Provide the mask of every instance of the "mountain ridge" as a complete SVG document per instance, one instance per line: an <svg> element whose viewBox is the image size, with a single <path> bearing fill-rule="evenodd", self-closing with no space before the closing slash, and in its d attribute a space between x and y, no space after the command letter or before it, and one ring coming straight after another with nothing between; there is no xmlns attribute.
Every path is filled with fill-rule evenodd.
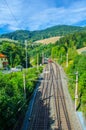
<svg viewBox="0 0 86 130"><path fill-rule="evenodd" d="M86 31L86 27L75 26L67 25L58 25L56 26L50 27L43 30L37 30L33 31L25 30L19 30L9 33L0 35L0 38L7 38L20 41L29 40L30 41L34 41L43 39L56 36L63 36L67 34L70 34L76 32Z"/></svg>

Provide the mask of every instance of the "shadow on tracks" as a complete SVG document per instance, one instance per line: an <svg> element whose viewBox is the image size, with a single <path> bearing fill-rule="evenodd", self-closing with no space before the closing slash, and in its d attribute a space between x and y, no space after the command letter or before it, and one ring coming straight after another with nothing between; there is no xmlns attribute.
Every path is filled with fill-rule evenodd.
<svg viewBox="0 0 86 130"><path fill-rule="evenodd" d="M42 95L43 93L39 90L38 90L34 104L33 109L30 120L28 121L30 122L28 128L28 130L51 130L51 125L53 125L55 121L55 119L51 117L50 116L50 100L51 96L47 97L47 94L45 99L42 99ZM53 129L55 130L55 128Z"/></svg>

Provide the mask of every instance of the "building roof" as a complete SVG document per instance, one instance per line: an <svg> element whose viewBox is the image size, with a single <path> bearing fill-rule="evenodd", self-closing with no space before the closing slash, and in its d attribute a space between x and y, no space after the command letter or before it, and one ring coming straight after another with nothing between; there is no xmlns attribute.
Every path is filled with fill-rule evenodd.
<svg viewBox="0 0 86 130"><path fill-rule="evenodd" d="M6 58L6 55L0 53L0 58Z"/></svg>

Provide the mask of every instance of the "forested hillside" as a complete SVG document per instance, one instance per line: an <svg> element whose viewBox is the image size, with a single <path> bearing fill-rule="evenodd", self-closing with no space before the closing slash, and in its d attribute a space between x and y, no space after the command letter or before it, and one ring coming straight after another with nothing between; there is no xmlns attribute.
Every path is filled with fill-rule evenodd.
<svg viewBox="0 0 86 130"><path fill-rule="evenodd" d="M8 40L4 39L6 40L1 40L0 43L0 53L2 53L6 55L8 59L9 65L10 67L14 67L18 65L23 65L21 66L25 67L25 49L19 42ZM29 65L29 56L28 58L28 67Z"/></svg>
<svg viewBox="0 0 86 130"><path fill-rule="evenodd" d="M28 67L39 64L42 64L42 57L52 58L52 59L63 66L67 74L68 78L69 84L68 88L73 100L74 100L75 88L75 74L78 70L79 78L78 87L79 85L78 92L78 97L77 110L81 110L82 111L86 114L86 54L85 52L80 55L77 53L77 49L81 48L82 47L86 47L86 32L76 32L72 34L69 34L63 37L58 41L54 44L42 45L44 44L33 44L33 42L27 40L27 52L28 60L27 58L28 63ZM35 88L36 81L39 75L39 73L35 67L28 70L27 69L28 73L26 76L26 86L27 98L26 103L24 99L23 77L23 73L21 72L17 72L8 74L4 74L0 73L0 115L0 129L3 130L7 130L7 129L11 130L17 126L19 126L18 121L23 119L22 118L24 117L25 111L27 107L27 103L30 99L31 95ZM14 67L17 65L22 65L25 69L26 65L26 50L25 45L18 41L8 40L5 39L0 41L0 53L7 55L10 67ZM67 53L68 55L68 68L66 65L67 57ZM39 68L40 72L42 71L42 68ZM5 124L4 126L4 122L6 122Z"/></svg>
<svg viewBox="0 0 86 130"><path fill-rule="evenodd" d="M71 34L72 33L81 31L86 30L86 28L84 27L71 26L63 25L58 25L60 26L56 26L48 28L44 30L30 31L24 30L20 30L10 33L6 34L2 34L0 37L5 38L7 38L17 40L23 42L21 41L27 40L34 41L47 38L55 36L63 36L67 34Z"/></svg>
<svg viewBox="0 0 86 130"><path fill-rule="evenodd" d="M78 32L80 33L76 32L78 33L71 34L61 38L60 40L56 42L56 44L52 49L52 54L51 54L53 59L54 59L63 66L67 74L69 86L68 86L70 94L71 94L73 101L75 98L75 88L76 72L78 72L78 79L79 77L78 86L78 95L77 110L80 110L84 112L84 113L86 117L86 51L82 52L82 54L78 54L77 51L77 49L82 47L86 47L86 32ZM67 65L67 56L68 58L68 68Z"/></svg>
<svg viewBox="0 0 86 130"><path fill-rule="evenodd" d="M26 63L26 48L25 44L21 44L21 42L19 42L7 39L4 39L0 41L0 53L2 53L6 55L8 59L9 65L9 67L14 67L18 65L22 65L25 69ZM27 41L27 63L28 67L31 66L30 61L33 60L34 60L34 65L36 65L37 61L37 56L38 58L38 64L42 64L42 56L43 52L46 58L47 57L51 56L51 52L52 48L54 45L50 44L48 45L36 44L32 44L32 42Z"/></svg>
<svg viewBox="0 0 86 130"><path fill-rule="evenodd" d="M34 45L32 42L27 41L28 58L28 67L29 65L30 59L35 58L35 59L37 58L37 54L41 56L39 57L42 57L42 53L45 53L43 54L47 57L53 56L51 57L63 57L64 61L65 59L64 53L66 55L67 51L68 52L70 56L70 58L69 56L70 60L73 53L73 51L82 47L85 47L86 45L86 32L76 32L74 33L69 35L63 36L65 37L60 38L60 40L56 42L56 43L52 45L52 44L47 45L39 44L35 43ZM10 65L13 66L20 64L24 67L25 67L25 55L26 57L25 50L25 44L21 44L21 42L10 40L5 40L7 39L0 41L0 52L6 55L7 55L8 60ZM62 51L62 52L60 51L61 49Z"/></svg>
<svg viewBox="0 0 86 130"><path fill-rule="evenodd" d="M69 35L65 35L67 36L61 38L60 40L55 43L60 45L61 43L62 46L66 46L64 47L66 48L74 46L78 49L82 47L85 47L86 45L86 32L76 32L74 33Z"/></svg>

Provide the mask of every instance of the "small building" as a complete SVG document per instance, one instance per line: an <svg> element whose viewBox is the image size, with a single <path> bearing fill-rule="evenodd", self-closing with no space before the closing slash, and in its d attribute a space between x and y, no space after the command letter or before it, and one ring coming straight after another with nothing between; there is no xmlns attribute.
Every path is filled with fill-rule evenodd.
<svg viewBox="0 0 86 130"><path fill-rule="evenodd" d="M8 63L8 59L7 59L6 55L0 53L0 69L5 68L7 67Z"/></svg>

